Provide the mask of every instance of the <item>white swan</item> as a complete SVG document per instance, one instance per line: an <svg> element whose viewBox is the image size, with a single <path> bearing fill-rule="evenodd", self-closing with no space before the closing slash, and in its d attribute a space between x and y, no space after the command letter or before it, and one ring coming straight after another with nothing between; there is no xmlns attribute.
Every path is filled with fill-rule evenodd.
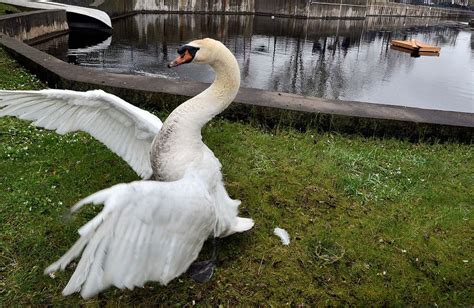
<svg viewBox="0 0 474 308"><path fill-rule="evenodd" d="M33 121L35 125L55 130L60 134L78 130L86 131L124 159L143 178L153 177L161 181L138 181L127 184L119 184L91 195L75 205L73 211L88 203L104 204L103 210L79 230L80 238L65 255L46 269L45 274L64 268L82 252L82 256L73 275L63 291L64 296L79 291L84 298L88 298L111 286L132 289L149 281L157 281L164 285L187 270L196 258L208 236L221 237L251 229L254 223L251 219L237 217L237 211L240 201L232 200L228 195L223 184L220 162L201 140L201 129L203 125L227 107L235 97L240 85L240 73L236 59L223 44L212 39L195 40L177 50L179 55L169 67L191 62L211 65L216 73L215 81L209 88L176 108L163 124L157 117L103 91L79 92L60 90L24 91L0 91L0 116L10 115Z"/></svg>

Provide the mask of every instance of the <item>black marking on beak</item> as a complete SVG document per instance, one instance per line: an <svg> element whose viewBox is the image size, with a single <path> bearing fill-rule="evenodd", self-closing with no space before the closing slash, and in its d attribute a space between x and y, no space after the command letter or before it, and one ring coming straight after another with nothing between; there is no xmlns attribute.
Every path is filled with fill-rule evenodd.
<svg viewBox="0 0 474 308"><path fill-rule="evenodd" d="M176 59L168 64L168 68L170 68L181 65L183 64L192 62L196 54L196 53L200 48L187 45L186 45L179 47L177 51L179 55Z"/></svg>
<svg viewBox="0 0 474 308"><path fill-rule="evenodd" d="M196 52L201 48L187 45L182 45L184 46L180 46L177 50L178 54L183 55L187 49L194 59Z"/></svg>

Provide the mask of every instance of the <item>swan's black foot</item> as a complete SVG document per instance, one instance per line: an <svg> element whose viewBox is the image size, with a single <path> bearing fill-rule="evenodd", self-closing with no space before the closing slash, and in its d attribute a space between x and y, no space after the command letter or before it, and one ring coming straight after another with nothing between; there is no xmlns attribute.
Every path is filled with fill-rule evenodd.
<svg viewBox="0 0 474 308"><path fill-rule="evenodd" d="M199 262L195 262L189 267L188 272L191 278L197 282L203 283L209 281L211 278L213 274L215 268L215 264L214 260L210 259L212 260L201 261Z"/></svg>
<svg viewBox="0 0 474 308"><path fill-rule="evenodd" d="M195 262L190 266L187 272L194 281L202 283L206 282L210 280L214 272L216 266L217 256L218 240L214 236L213 241L213 251L212 256L210 260Z"/></svg>

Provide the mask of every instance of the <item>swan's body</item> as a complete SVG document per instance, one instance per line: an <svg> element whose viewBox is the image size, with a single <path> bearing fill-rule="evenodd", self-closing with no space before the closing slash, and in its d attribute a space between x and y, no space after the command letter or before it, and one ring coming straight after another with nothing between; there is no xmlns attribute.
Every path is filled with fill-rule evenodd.
<svg viewBox="0 0 474 308"><path fill-rule="evenodd" d="M82 254L81 260L62 294L66 295L80 291L85 299L112 285L131 289L148 281L157 281L164 284L183 273L197 257L205 240L210 236L221 237L253 228L253 220L237 217L239 201L233 200L228 196L223 183L220 163L209 148L201 140L201 127L228 106L234 99L240 85L240 75L237 62L231 52L219 42L211 39L202 39L186 45L173 65L177 65L191 61L210 64L216 72L216 79L208 89L176 108L162 125L160 120L151 114L101 91L79 92L56 90L30 91L0 91L0 116L11 115L34 121L36 125L55 130L59 133L81 130L88 132L126 160L137 173L145 179L153 175L158 181L139 181L127 184L120 184L98 192L79 202L72 210L76 210L86 203L104 204L104 208L98 215L79 230L81 237L63 257L46 269L46 273L65 268L70 261Z"/></svg>

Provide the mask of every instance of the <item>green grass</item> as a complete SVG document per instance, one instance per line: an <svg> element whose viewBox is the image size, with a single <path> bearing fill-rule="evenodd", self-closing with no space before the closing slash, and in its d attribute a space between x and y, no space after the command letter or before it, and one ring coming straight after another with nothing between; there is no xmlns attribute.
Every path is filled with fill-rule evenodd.
<svg viewBox="0 0 474 308"><path fill-rule="evenodd" d="M0 15L2 15L6 13L6 11L14 12L15 13L19 12L21 11L17 8L6 4L0 4Z"/></svg>
<svg viewBox="0 0 474 308"><path fill-rule="evenodd" d="M411 143L390 139L384 140L309 131L302 134L289 128L266 130L257 126L217 119L205 127L203 135L205 141L221 161L227 188L231 196L242 200L241 215L256 220L256 228L244 234L232 236L222 241L217 272L209 283L197 284L184 275L164 287L152 282L134 291L113 289L85 302L77 295L62 298L61 291L73 271L73 267L52 277L42 275L42 270L68 249L77 238L76 229L99 211L101 207L89 207L73 217L67 215L69 206L89 194L117 183L137 180L137 176L124 162L86 134L78 133L63 136L33 127L29 123L11 118L1 118L0 126L0 302L9 305L85 304L96 305L155 304L178 305L207 304L219 305L254 304L290 305L311 304L414 306L469 306L474 304L473 286L473 239L474 161L472 145ZM0 88L39 88L44 87L0 52ZM282 246L272 232L275 226L285 228L293 238L289 247ZM204 255L210 251L206 245Z"/></svg>

